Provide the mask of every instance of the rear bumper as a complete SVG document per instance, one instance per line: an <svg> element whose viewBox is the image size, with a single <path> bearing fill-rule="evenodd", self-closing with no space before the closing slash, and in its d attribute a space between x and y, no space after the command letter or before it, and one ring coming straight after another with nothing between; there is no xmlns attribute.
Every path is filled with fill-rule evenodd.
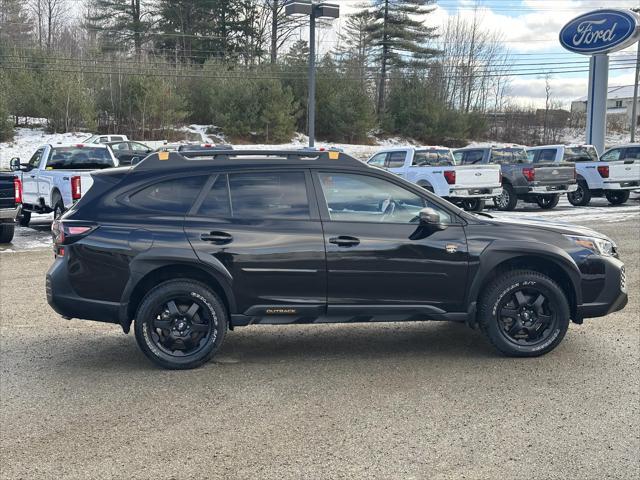
<svg viewBox="0 0 640 480"><path fill-rule="evenodd" d="M603 187L604 190L633 190L637 189L640 185L640 181L637 180L633 181L605 181Z"/></svg>
<svg viewBox="0 0 640 480"><path fill-rule="evenodd" d="M586 318L601 317L617 311L621 310L626 306L628 301L626 273L624 265L622 262L616 259L608 259L605 263L604 284L596 298L589 302L578 305L576 310L578 318Z"/></svg>
<svg viewBox="0 0 640 480"><path fill-rule="evenodd" d="M547 194L547 195L568 193L576 191L578 187L577 184L572 184L568 185L564 184L562 185L557 185L537 186L529 187L528 193L535 194Z"/></svg>
<svg viewBox="0 0 640 480"><path fill-rule="evenodd" d="M462 188L458 189L454 188L450 189L448 197L455 199L466 199L473 198L486 199L490 199L501 195L502 191L502 186L489 186L491 187L473 188Z"/></svg>
<svg viewBox="0 0 640 480"><path fill-rule="evenodd" d="M13 221L17 218L21 211L21 206L18 206L14 208L8 208L0 209L0 220L2 221L9 220Z"/></svg>
<svg viewBox="0 0 640 480"><path fill-rule="evenodd" d="M69 281L67 273L67 263L65 257L58 257L47 273L46 278L46 290L47 300L52 309L62 316L69 319L73 318L91 320L119 324L119 311L120 303L109 302L84 298L79 296L73 289Z"/></svg>

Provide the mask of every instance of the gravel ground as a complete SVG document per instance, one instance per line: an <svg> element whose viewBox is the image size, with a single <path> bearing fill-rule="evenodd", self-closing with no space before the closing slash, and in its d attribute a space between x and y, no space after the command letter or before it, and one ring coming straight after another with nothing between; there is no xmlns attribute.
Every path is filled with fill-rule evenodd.
<svg viewBox="0 0 640 480"><path fill-rule="evenodd" d="M0 254L1 363L0 370L0 477L4 479L75 478L176 478L262 478L597 479L640 478L640 343L639 324L640 218L613 223L593 220L584 223L613 237L620 245L629 276L630 302L625 310L603 319L590 319L582 326L572 325L563 343L552 353L537 359L507 359L496 354L480 333L460 325L439 323L309 326L256 326L232 331L216 361L194 371L172 372L154 368L139 351L132 336L125 336L114 326L90 322L62 320L46 305L43 276L53 258L49 249Z"/></svg>

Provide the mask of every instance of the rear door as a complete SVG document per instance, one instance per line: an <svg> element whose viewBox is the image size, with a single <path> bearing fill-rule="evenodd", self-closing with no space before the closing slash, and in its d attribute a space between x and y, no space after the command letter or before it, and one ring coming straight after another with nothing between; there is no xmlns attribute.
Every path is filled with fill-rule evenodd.
<svg viewBox="0 0 640 480"><path fill-rule="evenodd" d="M404 151L396 151L394 152L389 152L387 156L385 165L386 169L395 174L401 177L405 177L406 170L405 166L407 158L408 152Z"/></svg>
<svg viewBox="0 0 640 480"><path fill-rule="evenodd" d="M266 321L289 322L322 314L326 307L326 272L324 243L321 225L308 171L303 170L269 170L235 171L214 175L209 181L201 198L185 218L185 231L190 242L201 261L225 269L232 280L238 311L247 315L267 316Z"/></svg>
<svg viewBox="0 0 640 480"><path fill-rule="evenodd" d="M370 313L365 316L358 315L364 305L371 312L377 311L387 320L395 318L402 321L411 318L428 318L432 314L444 311L458 311L463 300L466 282L468 254L465 235L462 226L452 214L429 199L388 179L366 172L315 171L316 190L318 194L323 225L327 255L328 283L328 309L330 314L343 314L356 319L372 319ZM417 219L418 212L427 205L436 209L447 226L446 230L423 233Z"/></svg>

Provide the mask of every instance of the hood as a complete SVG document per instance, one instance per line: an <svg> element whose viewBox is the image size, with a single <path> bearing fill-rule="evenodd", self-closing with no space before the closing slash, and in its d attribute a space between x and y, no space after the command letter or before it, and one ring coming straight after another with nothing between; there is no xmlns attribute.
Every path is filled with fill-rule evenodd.
<svg viewBox="0 0 640 480"><path fill-rule="evenodd" d="M539 231L542 230L554 232L559 234L568 235L583 236L594 237L612 241L609 237L592 229L573 224L554 221L550 221L542 217L526 218L513 217L509 218L494 218L483 219L488 223L518 226L532 228Z"/></svg>

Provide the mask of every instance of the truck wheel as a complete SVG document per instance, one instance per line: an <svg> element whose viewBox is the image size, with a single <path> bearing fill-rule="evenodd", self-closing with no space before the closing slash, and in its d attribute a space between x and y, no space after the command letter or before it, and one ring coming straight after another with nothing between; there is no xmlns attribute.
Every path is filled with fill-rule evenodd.
<svg viewBox="0 0 640 480"><path fill-rule="evenodd" d="M482 199L470 199L468 200L463 200L462 203L464 210L469 211L475 212L479 212L483 210L485 206L485 201Z"/></svg>
<svg viewBox="0 0 640 480"><path fill-rule="evenodd" d="M2 223L0 226L0 244L9 243L11 242L14 236L15 228L15 223Z"/></svg>
<svg viewBox="0 0 640 480"><path fill-rule="evenodd" d="M227 313L223 303L214 292L201 283L188 280L170 280L159 285L146 294L139 307L135 319L135 334L138 345L147 357L159 366L169 369L189 369L197 367L208 361L218 350L222 344L227 328Z"/></svg>
<svg viewBox="0 0 640 480"><path fill-rule="evenodd" d="M610 204L614 205L618 205L626 203L630 195L630 191L626 190L624 191L605 191L605 195Z"/></svg>
<svg viewBox="0 0 640 480"><path fill-rule="evenodd" d="M558 194L554 194L552 195L541 195L536 197L536 201L540 208L545 209L552 209L556 207L559 203L560 195Z"/></svg>
<svg viewBox="0 0 640 480"><path fill-rule="evenodd" d="M561 287L549 277L534 271L518 270L503 275L493 281L483 292L479 301L479 322L482 329L494 346L507 356L522 357L532 357L542 355L554 349L562 340L567 332L570 320L569 304Z"/></svg>
<svg viewBox="0 0 640 480"><path fill-rule="evenodd" d="M493 199L495 207L499 210L504 211L511 211L515 209L517 205L518 200L515 191L511 185L505 184L501 195Z"/></svg>
<svg viewBox="0 0 640 480"><path fill-rule="evenodd" d="M591 193L585 181L579 181L576 190L567 194L567 197L570 203L575 206L586 206L590 203L591 197Z"/></svg>
<svg viewBox="0 0 640 480"><path fill-rule="evenodd" d="M28 227L30 222L31 216L31 212L23 210L18 220L18 224L23 227Z"/></svg>

